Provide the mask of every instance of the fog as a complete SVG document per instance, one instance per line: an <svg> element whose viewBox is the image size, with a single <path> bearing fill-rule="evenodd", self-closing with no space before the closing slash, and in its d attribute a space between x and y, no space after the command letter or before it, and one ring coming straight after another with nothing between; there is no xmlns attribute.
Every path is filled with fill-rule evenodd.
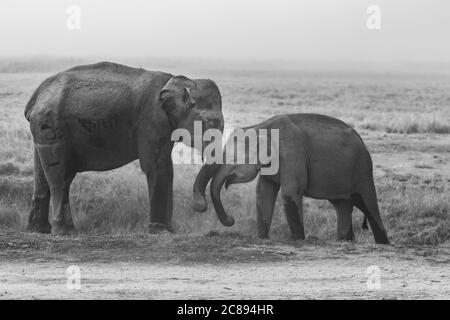
<svg viewBox="0 0 450 320"><path fill-rule="evenodd" d="M285 0L154 0L150 1L138 0L121 1L103 0L2 0L0 4L0 56L24 56L35 55L131 57L149 56L182 59L214 59L310 61L434 62L448 62L450 58L450 2L443 0L340 0L311 0L307 1ZM381 30L369 30L366 25L368 17L366 10L370 4L377 4L381 10ZM71 4L80 7L80 29L71 30L66 26L69 15L66 11Z"/></svg>

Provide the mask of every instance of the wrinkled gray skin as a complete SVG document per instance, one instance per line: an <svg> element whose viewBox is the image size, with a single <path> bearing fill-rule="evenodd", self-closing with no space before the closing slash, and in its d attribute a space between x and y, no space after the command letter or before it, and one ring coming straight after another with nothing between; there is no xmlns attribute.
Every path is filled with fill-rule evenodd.
<svg viewBox="0 0 450 320"><path fill-rule="evenodd" d="M257 219L258 235L262 238L268 238L276 198L280 190L291 235L293 239L304 239L303 210L302 196L320 199L328 199L337 211L337 240L354 240L352 226L352 213L354 205L360 209L367 218L373 233L376 243L388 244L389 240L380 216L373 178L372 160L366 147L357 132L340 120L318 114L292 114L274 117L260 124L243 129L279 129L279 157L280 163L278 173L274 175L260 175L257 184ZM211 182L211 196L215 209L222 224L232 226L235 220L225 212L220 197L220 192L223 185L227 188L231 184L248 182L256 177L261 168L261 162L256 164L232 164L212 165L217 171ZM204 194L208 182L197 178L194 187L195 210L206 211L206 201Z"/></svg>
<svg viewBox="0 0 450 320"><path fill-rule="evenodd" d="M34 161L35 184L31 210L28 219L28 230L46 233L65 234L72 232L74 227L69 204L69 187L77 172L111 170L138 159L147 179L150 208L150 231L172 230L172 198L173 168L171 158L172 143L171 134L175 128L187 128L192 134L194 120L202 121L204 130L211 128L223 129L220 92L214 82L206 79L191 80L183 76L174 76L167 73L147 71L107 62L79 66L57 74L45 80L37 89L26 106L25 116L29 122L35 146ZM204 169L200 176L209 177L215 173ZM49 206L51 202L52 213L49 218ZM189 146L192 141L183 141Z"/></svg>

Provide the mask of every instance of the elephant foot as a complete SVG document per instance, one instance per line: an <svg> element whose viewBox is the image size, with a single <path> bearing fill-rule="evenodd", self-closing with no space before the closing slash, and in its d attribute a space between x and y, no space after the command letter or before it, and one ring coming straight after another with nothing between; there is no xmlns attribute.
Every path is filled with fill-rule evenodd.
<svg viewBox="0 0 450 320"><path fill-rule="evenodd" d="M301 241L305 240L305 235L303 234L291 234L290 239L291 240L295 241L299 240L303 240Z"/></svg>
<svg viewBox="0 0 450 320"><path fill-rule="evenodd" d="M50 234L52 229L51 225L47 222L48 223L40 223L32 222L28 222L28 223L26 227L26 231L34 233L36 232L39 233Z"/></svg>
<svg viewBox="0 0 450 320"><path fill-rule="evenodd" d="M353 232L349 232L345 234L338 234L337 239L337 241L354 241L354 236Z"/></svg>
<svg viewBox="0 0 450 320"><path fill-rule="evenodd" d="M390 242L387 236L380 236L375 239L375 241L377 244L390 245Z"/></svg>
<svg viewBox="0 0 450 320"><path fill-rule="evenodd" d="M29 213L27 221L26 231L30 232L47 233L47 234L51 232L51 226L48 220L49 197L37 197L32 200L32 207Z"/></svg>
<svg viewBox="0 0 450 320"><path fill-rule="evenodd" d="M165 231L173 232L173 228L172 227L162 223L150 223L149 226L148 232L151 234L156 234L161 233Z"/></svg>
<svg viewBox="0 0 450 320"><path fill-rule="evenodd" d="M71 235L77 232L73 224L69 225L61 224L63 225L56 224L52 226L51 233L53 235Z"/></svg>
<svg viewBox="0 0 450 320"><path fill-rule="evenodd" d="M345 239L337 239L338 242L354 242L354 239L347 239L343 238Z"/></svg>
<svg viewBox="0 0 450 320"><path fill-rule="evenodd" d="M269 233L265 231L258 231L258 237L261 239L268 239L269 237Z"/></svg>

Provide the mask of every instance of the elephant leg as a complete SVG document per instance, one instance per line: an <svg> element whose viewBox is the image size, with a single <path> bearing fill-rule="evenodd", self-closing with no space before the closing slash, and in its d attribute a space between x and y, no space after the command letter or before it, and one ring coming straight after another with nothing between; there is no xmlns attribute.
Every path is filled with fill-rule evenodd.
<svg viewBox="0 0 450 320"><path fill-rule="evenodd" d="M354 205L364 213L368 221L374 236L375 242L381 244L389 244L389 242L387 234L381 218L377 202L377 198L375 188L372 182L370 185L365 186L361 189L360 193L354 193L351 197Z"/></svg>
<svg viewBox="0 0 450 320"><path fill-rule="evenodd" d="M70 207L70 187L72 182L76 175L76 171L70 171L66 173L64 181L64 186L63 201L62 205L64 209L63 210L63 219L65 227L69 233L75 231L75 227L74 226L72 213Z"/></svg>
<svg viewBox="0 0 450 320"><path fill-rule="evenodd" d="M35 148L34 155L34 189L33 193L31 209L28 215L27 221L27 225L26 229L31 232L50 233L51 231L51 226L49 222L49 214L50 192L49 186L46 179L37 150Z"/></svg>
<svg viewBox="0 0 450 320"><path fill-rule="evenodd" d="M70 185L75 175L75 173L70 167L67 160L67 145L63 142L61 143L46 145L38 145L36 146L45 176L49 186L50 192L50 198L52 210L51 222L52 228L51 230L52 234L60 235L73 233L75 231L71 215L69 201L69 193Z"/></svg>
<svg viewBox="0 0 450 320"><path fill-rule="evenodd" d="M151 145L142 145L139 151L141 169L143 170L146 175L148 188L148 195L150 207L149 210L149 233L156 233L165 230L173 231L171 222L172 214L172 202L173 198L172 194L173 182L173 168L169 150L165 155L161 155L157 162L154 156L151 156L153 151Z"/></svg>
<svg viewBox="0 0 450 320"><path fill-rule="evenodd" d="M258 236L261 238L268 238L269 230L271 225L273 214L274 207L276 200L280 187L279 185L272 182L262 176L259 176L257 184L257 202L256 206L257 214L257 222Z"/></svg>
<svg viewBox="0 0 450 320"><path fill-rule="evenodd" d="M303 219L303 199L301 195L297 194L296 195L283 193L282 196L283 199L285 212L287 220L291 233L291 238L294 240L303 240L305 239Z"/></svg>
<svg viewBox="0 0 450 320"><path fill-rule="evenodd" d="M166 230L173 232L172 222L173 204L173 167L171 162L157 169L156 178L153 197L151 201L150 219L149 232L157 232L161 230Z"/></svg>
<svg viewBox="0 0 450 320"><path fill-rule="evenodd" d="M347 199L341 199L337 200L330 200L330 202L334 207L337 213L337 240L340 241L344 240L346 241L350 241L354 240L354 235L352 225L352 218L353 204L350 199L346 200Z"/></svg>

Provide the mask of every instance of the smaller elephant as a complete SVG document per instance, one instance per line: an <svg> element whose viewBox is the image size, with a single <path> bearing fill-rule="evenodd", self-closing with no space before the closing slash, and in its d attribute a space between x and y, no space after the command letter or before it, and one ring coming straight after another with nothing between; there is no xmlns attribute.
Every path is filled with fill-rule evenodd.
<svg viewBox="0 0 450 320"><path fill-rule="evenodd" d="M278 129L279 137L276 145L270 135L267 143L276 146L279 157L279 167L275 174L260 175L257 184L257 225L259 238L268 238L275 202L280 189L288 224L293 239L305 239L303 219L303 196L319 199L326 199L333 205L337 213L337 240L354 240L352 225L352 213L354 205L363 212L369 223L376 243L385 244L390 243L380 215L373 177L373 169L371 157L359 134L352 128L340 120L317 114L290 114L277 116L259 124L241 129L246 133L255 129L257 137L271 129ZM215 174L210 185L212 202L222 224L229 226L234 225L234 219L225 212L220 197L220 192L223 185L227 188L231 184L248 182L254 179L263 168L269 165L260 162L259 153L255 164L251 164L247 161L251 147L244 148L246 162L237 164L222 163L205 164L205 166L215 166ZM199 211L206 210L205 190L208 182L202 177L197 177L194 187L194 208ZM229 139L224 150L224 157L231 146ZM272 152L277 150L272 147Z"/></svg>

